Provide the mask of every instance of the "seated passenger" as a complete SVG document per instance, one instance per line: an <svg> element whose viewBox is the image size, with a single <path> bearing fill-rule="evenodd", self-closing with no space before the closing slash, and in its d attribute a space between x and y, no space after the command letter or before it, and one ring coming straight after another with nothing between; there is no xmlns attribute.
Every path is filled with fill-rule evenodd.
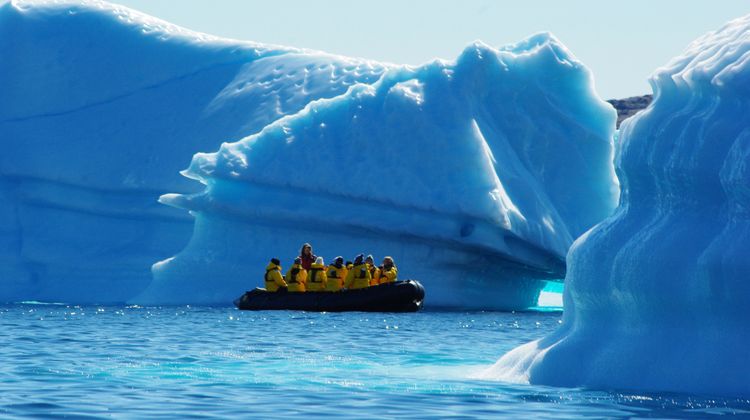
<svg viewBox="0 0 750 420"><path fill-rule="evenodd" d="M307 272L301 265L301 258L297 257L294 261L294 263L287 273L286 277L286 281L288 285L288 292L306 292L306 286Z"/></svg>
<svg viewBox="0 0 750 420"><path fill-rule="evenodd" d="M331 265L328 266L327 277L326 291L338 291L343 288L344 282L347 276L348 271L344 263L343 257L339 256L334 261Z"/></svg>
<svg viewBox="0 0 750 420"><path fill-rule="evenodd" d="M280 262L277 258L272 258L268 266L267 266L264 278L265 280L265 289L270 292L283 291L287 291L287 284L281 274L281 269Z"/></svg>
<svg viewBox="0 0 750 420"><path fill-rule="evenodd" d="M346 261L345 265L347 270L350 271L353 267L353 263L350 261Z"/></svg>
<svg viewBox="0 0 750 420"><path fill-rule="evenodd" d="M365 259L365 263L366 263L371 276L370 286L373 286L378 285L377 279L378 275L378 269L379 268L374 265L374 259L372 255L370 253Z"/></svg>
<svg viewBox="0 0 750 420"><path fill-rule="evenodd" d="M348 289L361 289L370 287L371 276L367 266L364 262L364 254L359 254L354 261L352 269L348 272L345 283L345 287Z"/></svg>
<svg viewBox="0 0 750 420"><path fill-rule="evenodd" d="M323 257L317 257L315 263L311 264L311 268L308 272L307 280L306 285L306 290L309 292L317 292L326 290L327 278Z"/></svg>
<svg viewBox="0 0 750 420"><path fill-rule="evenodd" d="M395 265L393 260L391 256L386 256L383 260L383 265L379 268L378 273L378 284L382 284L391 283L397 281L397 275L398 271Z"/></svg>

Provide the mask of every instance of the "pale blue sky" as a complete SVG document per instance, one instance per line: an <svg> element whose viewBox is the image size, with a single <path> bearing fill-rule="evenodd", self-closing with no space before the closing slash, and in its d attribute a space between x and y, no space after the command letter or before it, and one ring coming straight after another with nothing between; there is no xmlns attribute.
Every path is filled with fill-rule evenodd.
<svg viewBox="0 0 750 420"><path fill-rule="evenodd" d="M315 49L338 54L368 58L396 63L419 64L436 57L454 59L467 44L477 38L495 47L515 42L530 34L545 30L553 33L594 72L598 92L604 99L625 97L650 92L646 78L652 71L683 51L689 42L705 32L719 28L726 21L750 13L750 0L679 1L675 0L622 0L617 2L601 0L497 0L430 1L424 0L382 0L374 1L338 0L262 0L117 0L117 2L191 29L232 38Z"/></svg>

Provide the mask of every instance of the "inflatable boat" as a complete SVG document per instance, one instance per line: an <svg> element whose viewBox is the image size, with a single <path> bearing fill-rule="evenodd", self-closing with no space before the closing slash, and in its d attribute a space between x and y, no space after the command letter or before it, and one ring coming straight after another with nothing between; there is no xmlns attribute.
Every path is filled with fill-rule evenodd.
<svg viewBox="0 0 750 420"><path fill-rule="evenodd" d="M285 292L269 292L264 289L257 288L244 294L233 302L240 310L296 310L326 312L359 311L374 312L416 312L422 308L425 294L423 286L417 280L406 280L371 287L363 289L345 290L338 292L307 292L303 293Z"/></svg>

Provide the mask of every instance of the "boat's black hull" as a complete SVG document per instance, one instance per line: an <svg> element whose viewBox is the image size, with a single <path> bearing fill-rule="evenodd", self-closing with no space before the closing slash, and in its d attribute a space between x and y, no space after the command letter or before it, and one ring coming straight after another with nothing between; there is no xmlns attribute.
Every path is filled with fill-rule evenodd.
<svg viewBox="0 0 750 420"><path fill-rule="evenodd" d="M414 312L422 309L424 297L424 289L418 281L412 280L407 280L356 290L347 290L339 292L307 292L303 293L283 292L268 292L263 289L257 289L247 292L234 302L237 307L242 310L297 310L327 312L358 311L375 312Z"/></svg>

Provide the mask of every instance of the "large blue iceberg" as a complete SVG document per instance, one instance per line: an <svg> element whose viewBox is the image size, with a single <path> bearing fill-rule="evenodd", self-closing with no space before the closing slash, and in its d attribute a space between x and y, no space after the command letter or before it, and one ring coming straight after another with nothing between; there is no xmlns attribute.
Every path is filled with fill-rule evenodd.
<svg viewBox="0 0 750 420"><path fill-rule="evenodd" d="M622 183L622 202L614 214L575 242L569 254L562 327L553 335L528 344L505 355L487 376L550 385L685 392L750 396L750 365L747 360L750 337L747 311L750 306L750 68L750 15L696 40L685 53L657 71L652 79L656 99L649 109L623 124L617 156L618 175Z"/></svg>
<svg viewBox="0 0 750 420"><path fill-rule="evenodd" d="M281 119L239 142L224 144L217 153L197 154L185 175L207 185L200 194L164 195L161 202L192 211L197 223L189 246L176 256L154 266L154 281L134 302L224 302L259 279L259 270L270 257L291 258L301 242L313 241L316 252L330 258L365 251L379 256L392 255L405 275L423 280L431 305L473 308L524 308L534 305L546 280L564 277L564 257L573 240L612 211L617 198L611 144L616 112L593 93L591 74L552 36L541 33L513 46L497 49L478 43L470 46L453 62L436 61L417 68L390 68L377 83L353 85L344 95L312 102L298 113Z"/></svg>
<svg viewBox="0 0 750 420"><path fill-rule="evenodd" d="M140 292L151 280L151 265L181 250L190 238L194 222L188 214L157 203L158 197L165 192L196 192L197 187L179 175L195 152L213 150L225 140L240 139L259 130L281 116L299 111L311 100L343 94L351 84L375 82L387 67L378 63L308 51L220 39L181 28L123 7L99 1L14 1L0 5L0 140L4 152L0 156L0 301L31 300L78 302L123 302Z"/></svg>
<svg viewBox="0 0 750 420"><path fill-rule="evenodd" d="M594 93L591 73L552 35L538 34L516 45L495 49L478 43L467 48L454 63L438 61L414 69L304 50L221 39L180 28L121 6L99 1L13 1L0 5L0 142L0 301L35 300L77 302L225 303L259 282L259 272L270 257L290 258L306 240L314 243L317 252L329 258L364 251L395 256L403 274L424 280L431 304L483 308L515 308L533 305L546 279L561 279L565 272L564 256L575 238L608 215L615 206L618 192L612 162L615 111Z"/></svg>

